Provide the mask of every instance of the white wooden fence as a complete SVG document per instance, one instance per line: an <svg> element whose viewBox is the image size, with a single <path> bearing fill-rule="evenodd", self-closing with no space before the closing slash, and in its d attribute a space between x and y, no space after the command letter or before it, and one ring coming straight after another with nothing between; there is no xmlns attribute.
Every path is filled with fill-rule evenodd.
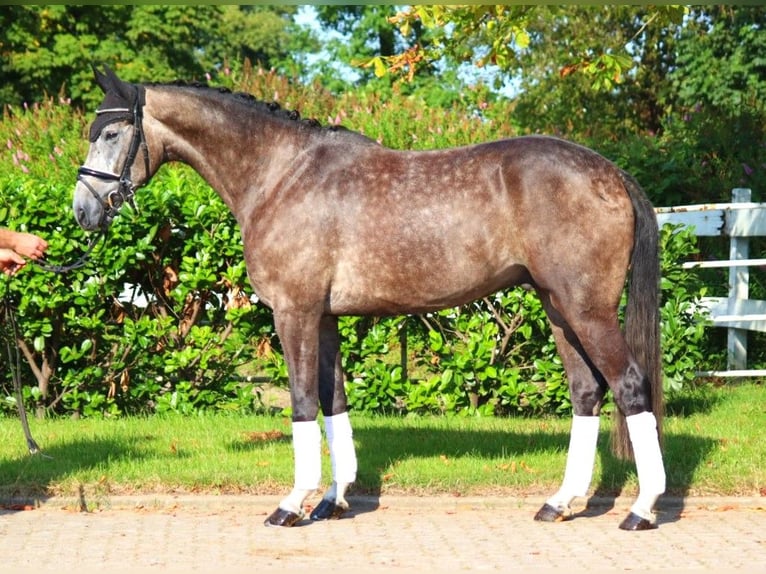
<svg viewBox="0 0 766 574"><path fill-rule="evenodd" d="M728 328L728 362L726 371L699 372L698 376L736 377L755 376L766 376L766 369L747 369L747 330L766 332L766 301L749 299L749 267L766 266L766 259L750 258L749 249L749 237L766 235L766 203L751 203L751 189L736 188L732 190L732 203L681 206L656 208L659 226L668 223L694 226L696 235L730 237L729 259L720 261L696 261L683 263L684 268L729 268L729 292L727 297L704 297L701 302L709 311L713 326Z"/></svg>

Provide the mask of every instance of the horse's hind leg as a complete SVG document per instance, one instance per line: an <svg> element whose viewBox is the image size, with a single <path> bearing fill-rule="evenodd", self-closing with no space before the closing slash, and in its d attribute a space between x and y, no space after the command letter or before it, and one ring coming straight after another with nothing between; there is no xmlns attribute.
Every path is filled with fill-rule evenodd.
<svg viewBox="0 0 766 574"><path fill-rule="evenodd" d="M349 507L345 497L346 489L356 480L357 462L352 429L348 415L343 375L341 366L340 347L337 317L324 317L320 325L319 376L319 398L324 418L326 435L330 453L333 477L333 484L310 515L311 520L322 520L339 518Z"/></svg>
<svg viewBox="0 0 766 574"><path fill-rule="evenodd" d="M599 312L595 308L578 314L567 312L565 319L579 343L583 361L608 384L613 393L616 404L625 416L633 449L639 484L639 495L632 507L629 515L619 527L628 530L643 530L655 527L656 521L653 508L658 498L665 491L665 474L655 416L652 412L651 392L648 380L629 349L618 323L616 312ZM573 404L577 393L573 390Z"/></svg>
<svg viewBox="0 0 766 574"><path fill-rule="evenodd" d="M543 294L541 298L548 313L554 337L569 381L570 395L574 413L571 428L569 447L563 481L558 491L548 499L535 516L535 521L556 522L565 520L571 516L570 505L575 498L586 496L591 483L600 425L599 413L607 385L588 362L576 338L563 319L550 305L549 300Z"/></svg>
<svg viewBox="0 0 766 574"><path fill-rule="evenodd" d="M598 325L591 324L582 326L579 331L588 334L580 337L585 352L596 368L608 383L618 408L624 414L634 455L639 486L639 494L627 518L620 524L620 528L626 530L648 530L656 527L656 519L653 509L660 495L665 491L666 479L656 418L652 410L651 389L647 378L630 351L620 330L612 327L598 329Z"/></svg>

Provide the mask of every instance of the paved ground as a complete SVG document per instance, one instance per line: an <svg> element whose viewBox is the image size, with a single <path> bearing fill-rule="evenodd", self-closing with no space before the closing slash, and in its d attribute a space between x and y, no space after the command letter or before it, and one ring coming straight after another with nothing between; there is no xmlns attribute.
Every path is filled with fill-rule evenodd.
<svg viewBox="0 0 766 574"><path fill-rule="evenodd" d="M55 499L25 510L0 510L0 536L3 552L1 572L75 571L82 572L146 571L263 572L302 569L313 571L401 571L517 570L612 571L635 570L664 571L731 571L766 572L766 498L660 500L658 530L628 534L617 528L631 500L594 501L569 523L541 524L531 520L542 499L380 497L376 498L350 497L352 511L342 520L315 524L305 521L291 529L265 528L262 521L276 506L278 497L201 497L117 498L98 501L100 509L82 513L78 501Z"/></svg>

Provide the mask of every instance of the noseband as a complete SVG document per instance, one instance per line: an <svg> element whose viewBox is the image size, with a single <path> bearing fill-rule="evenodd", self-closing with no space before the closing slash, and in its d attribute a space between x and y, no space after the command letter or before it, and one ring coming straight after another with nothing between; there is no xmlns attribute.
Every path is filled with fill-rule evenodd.
<svg viewBox="0 0 766 574"><path fill-rule="evenodd" d="M93 195L102 207L102 213L99 223L100 229L105 229L116 215L123 204L128 201L135 209L134 197L137 186L131 181L130 172L138 154L139 149L143 144L143 154L145 166L145 173L148 178L150 165L148 150L142 124L142 98L137 96L132 108L109 108L97 110L96 114L132 112L134 131L130 147L121 172L119 175L112 173L96 170L83 165L78 170L78 181L82 182ZM118 188L108 193L105 199L101 197L84 177L88 176L108 182L118 182Z"/></svg>

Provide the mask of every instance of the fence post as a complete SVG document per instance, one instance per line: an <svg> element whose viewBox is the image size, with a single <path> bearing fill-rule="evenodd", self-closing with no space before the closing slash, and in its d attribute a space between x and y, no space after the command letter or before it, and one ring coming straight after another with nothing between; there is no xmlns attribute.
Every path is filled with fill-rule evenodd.
<svg viewBox="0 0 766 574"><path fill-rule="evenodd" d="M749 267L729 267L729 281L728 306L727 311L729 315L737 314L737 301L749 299ZM747 330L729 327L727 345L729 370L743 370L747 368ZM729 260L749 259L749 237L730 237L730 247ZM751 202L751 190L746 188L734 188L732 192L732 203Z"/></svg>

